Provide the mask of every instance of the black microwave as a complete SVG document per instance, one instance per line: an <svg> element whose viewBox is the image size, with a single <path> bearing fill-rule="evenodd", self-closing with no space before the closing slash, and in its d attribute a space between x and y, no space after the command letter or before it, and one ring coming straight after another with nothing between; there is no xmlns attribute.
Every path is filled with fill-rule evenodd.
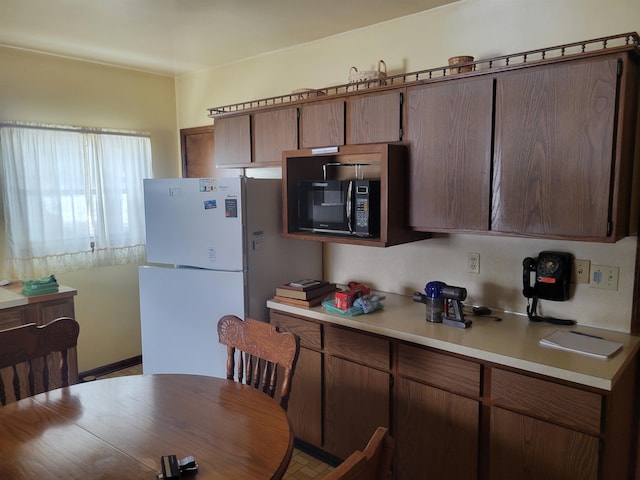
<svg viewBox="0 0 640 480"><path fill-rule="evenodd" d="M380 180L321 180L319 181L299 181L298 186L298 226L300 230L314 232L367 237L378 237L380 233Z"/></svg>

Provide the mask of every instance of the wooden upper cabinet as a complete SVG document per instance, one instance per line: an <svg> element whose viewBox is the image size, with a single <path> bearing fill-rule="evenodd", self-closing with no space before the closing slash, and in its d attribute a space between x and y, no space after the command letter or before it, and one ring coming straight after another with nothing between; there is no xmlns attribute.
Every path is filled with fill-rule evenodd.
<svg viewBox="0 0 640 480"><path fill-rule="evenodd" d="M493 185L493 206L491 229L500 232L538 236L554 236L605 241L611 239L612 209L611 199L618 184L614 175L616 118L618 86L618 58L613 56L576 62L565 62L504 73L498 77L496 88L495 141L495 159Z"/></svg>
<svg viewBox="0 0 640 480"><path fill-rule="evenodd" d="M264 164L280 164L282 160L282 151L294 150L298 148L298 110L295 106L286 108L265 110L253 114L254 152L254 162Z"/></svg>
<svg viewBox="0 0 640 480"><path fill-rule="evenodd" d="M302 105L301 109L300 130L300 138L301 148L310 148L330 146L340 146L345 144L345 103L343 99L338 101L329 101L306 104Z"/></svg>
<svg viewBox="0 0 640 480"><path fill-rule="evenodd" d="M405 141L409 144L410 158L409 190L410 194L409 223L414 229L427 231L458 230L486 231L489 227L490 211L491 145L493 101L493 80L487 76L418 86L407 89L407 119Z"/></svg>
<svg viewBox="0 0 640 480"><path fill-rule="evenodd" d="M614 242L637 231L638 176L633 169L637 156L640 57L627 40L627 46L552 57L512 64L477 70L468 74L410 80L406 75L400 83L370 90L338 92L332 97L293 100L291 96L282 103L246 107L244 114L233 110L232 106L210 109L215 120L215 160L217 168L279 166L285 152L316 149L322 147L359 147L368 145L406 143L409 167L398 176L398 187L388 185L387 192L399 192L406 197L395 204L401 211L388 205L389 218L401 217L403 226L416 232L442 232L475 233L602 242ZM380 244L391 244L381 231ZM381 204L382 222L387 213ZM289 225L287 233L299 233Z"/></svg>
<svg viewBox="0 0 640 480"><path fill-rule="evenodd" d="M347 144L382 143L396 142L402 140L402 91L395 91L357 96L348 98L347 103Z"/></svg>
<svg viewBox="0 0 640 480"><path fill-rule="evenodd" d="M245 114L236 116L215 118L214 127L214 136L215 142L214 146L215 162L217 166L246 166L251 164L251 118L249 114Z"/></svg>

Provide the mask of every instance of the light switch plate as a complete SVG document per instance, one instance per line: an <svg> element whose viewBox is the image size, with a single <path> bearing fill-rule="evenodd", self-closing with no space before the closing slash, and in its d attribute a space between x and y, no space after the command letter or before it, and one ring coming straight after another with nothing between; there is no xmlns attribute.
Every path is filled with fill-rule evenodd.
<svg viewBox="0 0 640 480"><path fill-rule="evenodd" d="M595 288L618 291L619 267L615 266L597 265L591 265L590 274L590 281L589 285L591 288Z"/></svg>

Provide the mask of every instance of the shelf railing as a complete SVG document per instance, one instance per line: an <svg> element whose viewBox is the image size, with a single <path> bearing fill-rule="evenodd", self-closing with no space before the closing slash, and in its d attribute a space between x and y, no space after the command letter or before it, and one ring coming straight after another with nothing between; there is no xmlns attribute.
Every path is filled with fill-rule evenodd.
<svg viewBox="0 0 640 480"><path fill-rule="evenodd" d="M640 51L640 36L635 32L626 33L556 46L499 56L451 66L444 66L413 72L389 76L382 80L375 80L344 84L317 89L304 94L298 92L221 106L208 108L209 117L290 103L313 97L315 99L327 96L348 93L375 88L404 85L410 83L440 79L449 76L471 75L483 71L506 69L516 66L566 57L574 57L621 48L623 49L634 48ZM465 67L471 67L471 71L467 73L454 73Z"/></svg>

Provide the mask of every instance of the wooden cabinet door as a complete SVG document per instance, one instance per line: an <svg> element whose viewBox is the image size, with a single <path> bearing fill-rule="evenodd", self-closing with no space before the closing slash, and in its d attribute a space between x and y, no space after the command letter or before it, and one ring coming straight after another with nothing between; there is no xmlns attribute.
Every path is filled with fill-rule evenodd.
<svg viewBox="0 0 640 480"><path fill-rule="evenodd" d="M394 387L394 401L396 412L396 425L394 429L394 436L396 443L396 455L395 460L397 480L409 480L423 478L469 480L477 478L479 425L479 402L429 386L403 378L398 378Z"/></svg>
<svg viewBox="0 0 640 480"><path fill-rule="evenodd" d="M254 162L259 163L280 164L282 160L282 151L293 150L298 149L298 109L293 107L279 109L271 109L255 113L253 120L254 142Z"/></svg>
<svg viewBox="0 0 640 480"><path fill-rule="evenodd" d="M301 347L299 354L291 390L287 414L292 426L293 431L296 438L321 449L322 445L322 353Z"/></svg>
<svg viewBox="0 0 640 480"><path fill-rule="evenodd" d="M206 126L184 129L180 130L182 164L182 177L187 178L215 178L214 143L213 125Z"/></svg>
<svg viewBox="0 0 640 480"><path fill-rule="evenodd" d="M410 226L420 230L469 230L482 231L488 229L490 216L491 144L493 102L493 79L485 77L474 79L464 79L410 88L407 92L407 114L406 137L411 155L409 189L410 193L409 222Z"/></svg>
<svg viewBox="0 0 640 480"><path fill-rule="evenodd" d="M75 317L73 296L63 299L44 302L35 304L38 309L38 324L43 325L59 317L65 316L73 318Z"/></svg>
<svg viewBox="0 0 640 480"><path fill-rule="evenodd" d="M5 329L16 327L30 322L27 312L27 307L20 306L4 309L0 309L0 330Z"/></svg>
<svg viewBox="0 0 640 480"><path fill-rule="evenodd" d="M336 357L325 355L325 408L324 427L325 435L323 449L340 458L344 459L354 451L364 449L370 437L378 426L389 427L390 383L389 373L378 370Z"/></svg>
<svg viewBox="0 0 640 480"><path fill-rule="evenodd" d="M617 58L604 58L530 68L501 75L496 84L495 147L491 229L496 231L541 236L561 236L600 239L608 238L611 220L612 175L618 70Z"/></svg>
<svg viewBox="0 0 640 480"><path fill-rule="evenodd" d="M300 136L300 148L311 148L329 146L340 146L345 144L345 104L343 100L338 101L312 103L303 105L301 109Z"/></svg>
<svg viewBox="0 0 640 480"><path fill-rule="evenodd" d="M216 166L247 166L251 164L251 118L248 114L229 117L216 118L214 126L214 158Z"/></svg>
<svg viewBox="0 0 640 480"><path fill-rule="evenodd" d="M287 413L296 439L301 440L318 448L322 448L322 365L321 340L321 327L318 323L287 315L281 312L270 310L270 322L281 331L289 331L298 336L300 341L300 350L292 383ZM279 373L279 383L284 374ZM279 384L276 391L280 389Z"/></svg>
<svg viewBox="0 0 640 480"><path fill-rule="evenodd" d="M594 480L598 478L599 438L499 408L493 408L491 412L490 427L489 476L492 480L511 480L516 478L522 480L556 479L571 480Z"/></svg>
<svg viewBox="0 0 640 480"><path fill-rule="evenodd" d="M398 91L394 91L387 93L366 95L349 98L347 102L347 144L355 144L395 142L402 140L402 93Z"/></svg>

